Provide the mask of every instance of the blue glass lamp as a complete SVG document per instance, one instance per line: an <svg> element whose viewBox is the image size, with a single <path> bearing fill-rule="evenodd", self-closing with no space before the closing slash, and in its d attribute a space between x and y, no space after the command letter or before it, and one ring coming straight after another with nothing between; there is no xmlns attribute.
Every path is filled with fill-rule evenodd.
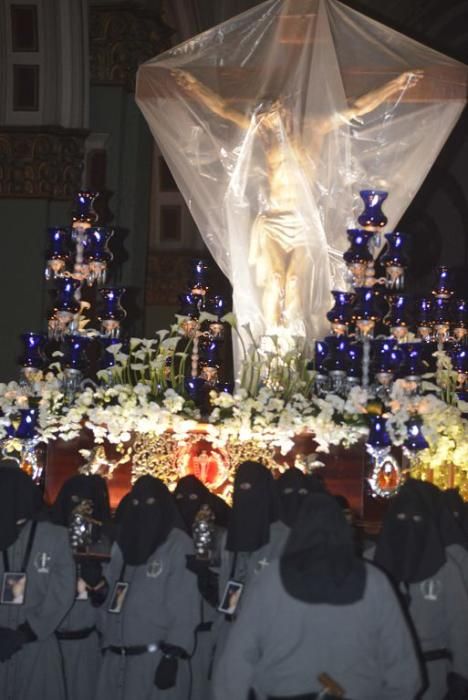
<svg viewBox="0 0 468 700"><path fill-rule="evenodd" d="M334 305L331 310L327 313L327 319L331 322L332 331L338 335L339 334L347 333L348 327L352 319L352 305L354 298L354 294L347 292L334 290L331 292L334 299Z"/></svg>
<svg viewBox="0 0 468 700"><path fill-rule="evenodd" d="M85 253L85 258L88 264L89 268L88 282L91 284L95 282L102 284L105 282L108 265L112 261L113 256L108 246L110 240L115 233L112 229L105 227L90 227L87 232L87 241Z"/></svg>
<svg viewBox="0 0 468 700"><path fill-rule="evenodd" d="M125 319L127 314L121 303L121 299L127 289L123 287L115 288L103 288L99 290L101 296L103 301L103 307L98 316L101 323L101 333L108 337L119 337L120 333L121 322Z"/></svg>
<svg viewBox="0 0 468 700"><path fill-rule="evenodd" d="M363 336L368 336L372 334L375 324L379 317L380 313L378 307L377 294L372 287L357 287L355 290L356 296L353 308L353 318L357 327Z"/></svg>
<svg viewBox="0 0 468 700"><path fill-rule="evenodd" d="M398 232L384 234L387 242L387 248L380 260L386 271L386 283L389 288L398 290L403 288L404 284L404 274L408 264L408 260L404 250L406 239L406 235Z"/></svg>
<svg viewBox="0 0 468 700"><path fill-rule="evenodd" d="M371 415L369 418L369 435L366 444L373 450L381 450L385 448L389 448L391 445L391 439L386 428L386 419L381 415Z"/></svg>
<svg viewBox="0 0 468 700"><path fill-rule="evenodd" d="M48 250L46 254L47 258L45 273L45 278L48 280L61 275L66 269L67 264L70 258L69 247L69 239L70 237L69 230L62 228L50 227L47 231L49 242Z"/></svg>
<svg viewBox="0 0 468 700"><path fill-rule="evenodd" d="M453 334L457 341L462 341L467 338L468 330L468 307L467 300L463 299L457 299L453 304L452 312Z"/></svg>
<svg viewBox="0 0 468 700"><path fill-rule="evenodd" d="M433 290L433 295L438 299L442 299L447 300L452 297L454 292L451 281L451 276L448 267L444 266L440 266L437 270L436 282L435 286Z"/></svg>
<svg viewBox="0 0 468 700"><path fill-rule="evenodd" d="M415 310L415 320L418 336L422 339L429 340L432 334L433 325L432 304L432 299L425 297L417 299Z"/></svg>
<svg viewBox="0 0 468 700"><path fill-rule="evenodd" d="M418 417L411 417L407 423L407 437L404 443L404 448L411 453L414 453L420 451L429 447L429 446L422 432L422 420Z"/></svg>
<svg viewBox="0 0 468 700"><path fill-rule="evenodd" d="M383 203L388 196L387 192L381 190L368 189L359 191L364 205L364 209L358 218L359 225L364 229L372 231L376 231L380 230L386 226L388 220L382 210Z"/></svg>
<svg viewBox="0 0 468 700"><path fill-rule="evenodd" d="M43 369L46 363L46 358L44 352L44 348L46 343L46 339L45 335L33 332L29 332L20 336L24 346L24 351L20 358L20 364L24 370L32 370L34 371Z"/></svg>

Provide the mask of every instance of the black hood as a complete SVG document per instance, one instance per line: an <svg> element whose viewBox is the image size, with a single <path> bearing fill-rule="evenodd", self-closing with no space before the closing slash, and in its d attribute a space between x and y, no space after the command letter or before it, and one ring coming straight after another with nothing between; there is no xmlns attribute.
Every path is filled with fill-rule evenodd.
<svg viewBox="0 0 468 700"><path fill-rule="evenodd" d="M166 486L162 481L146 474L137 481L126 499L121 519L117 542L122 552L125 563L134 566L146 563L155 550L165 542L169 534L179 519L178 513L172 496Z"/></svg>
<svg viewBox="0 0 468 700"><path fill-rule="evenodd" d="M292 526L297 516L301 506L305 498L309 492L309 480L307 476L297 468L293 467L287 469L278 479L276 483L279 497L280 507L280 518L288 527Z"/></svg>
<svg viewBox="0 0 468 700"><path fill-rule="evenodd" d="M396 582L413 583L420 582L431 577L442 567L446 560L445 548L440 531L432 493L418 481L409 479L392 500L384 519L382 529L377 542L375 562L385 570Z"/></svg>
<svg viewBox="0 0 468 700"><path fill-rule="evenodd" d="M83 504L90 505L91 511L87 514L93 519L102 523L106 522L110 520L110 504L107 483L100 475L77 475L67 480L63 485L51 509L51 520L57 524L67 526L70 524L73 513L77 511Z"/></svg>
<svg viewBox="0 0 468 700"><path fill-rule="evenodd" d="M468 550L468 513L467 506L457 489L448 489L440 492L441 504L442 504L441 525L445 542L446 539L448 544L458 544Z"/></svg>
<svg viewBox="0 0 468 700"><path fill-rule="evenodd" d="M220 498L211 493L207 487L195 475L187 475L179 480L174 493L177 507L184 522L187 532L191 534L194 521L197 514L203 505L208 505L213 513L217 525L222 526L226 525L229 512L229 508L225 502Z"/></svg>
<svg viewBox="0 0 468 700"><path fill-rule="evenodd" d="M364 594L366 579L366 573L364 563L356 557L352 531L335 499L327 493L311 493L304 501L290 533L283 553L280 559L280 574L283 585L288 594L300 601L313 604L322 603L337 605L348 605L360 600Z"/></svg>
<svg viewBox="0 0 468 700"><path fill-rule="evenodd" d="M229 551L238 552L254 552L269 542L270 534L270 524L279 518L279 508L278 499L273 477L271 471L261 464L256 462L248 461L239 465L234 481L233 500L233 505L228 524L226 547Z"/></svg>
<svg viewBox="0 0 468 700"><path fill-rule="evenodd" d="M28 475L20 469L16 462L9 460L1 460L0 465L0 551L5 550L15 542L19 534L21 526L18 521L28 521L37 519L40 513L42 502L42 497L39 489Z"/></svg>

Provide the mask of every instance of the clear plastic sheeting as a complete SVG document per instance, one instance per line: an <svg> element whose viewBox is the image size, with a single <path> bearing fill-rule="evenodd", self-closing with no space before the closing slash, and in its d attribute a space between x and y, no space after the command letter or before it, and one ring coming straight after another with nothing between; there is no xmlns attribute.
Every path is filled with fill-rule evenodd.
<svg viewBox="0 0 468 700"><path fill-rule="evenodd" d="M334 0L270 0L174 48L139 67L136 98L211 253L234 287L234 309L240 325L249 324L254 336L282 333L306 336L309 341L327 332L326 313L331 306L330 289L347 289L346 271L340 255L348 246L346 228L353 227L362 208L359 189L386 189L390 194L384 206L390 231L397 223L423 181L463 109L466 96L467 67L376 22Z"/></svg>

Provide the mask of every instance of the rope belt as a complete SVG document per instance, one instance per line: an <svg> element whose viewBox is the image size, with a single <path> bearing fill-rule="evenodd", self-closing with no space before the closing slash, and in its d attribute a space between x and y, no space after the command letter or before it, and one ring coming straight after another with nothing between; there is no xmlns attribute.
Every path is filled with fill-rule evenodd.
<svg viewBox="0 0 468 700"><path fill-rule="evenodd" d="M69 630L71 631L60 630L56 631L55 634L56 638L61 641L64 640L80 640L88 638L96 629L93 625L93 627L84 628L79 630Z"/></svg>
<svg viewBox="0 0 468 700"><path fill-rule="evenodd" d="M338 697L327 693L320 692L322 693L310 693L298 695L290 696L268 696L268 700L319 700L333 700ZM345 698L340 700L346 700Z"/></svg>
<svg viewBox="0 0 468 700"><path fill-rule="evenodd" d="M154 653L159 650L158 644L153 643L146 645L124 646L114 646L112 645L105 648L104 652L110 651L112 653L123 656L130 656L141 655L147 653Z"/></svg>
<svg viewBox="0 0 468 700"><path fill-rule="evenodd" d="M422 656L423 656L424 661L429 662L444 659L452 660L452 656L451 652L445 648L439 648L441 649L436 649L423 652Z"/></svg>

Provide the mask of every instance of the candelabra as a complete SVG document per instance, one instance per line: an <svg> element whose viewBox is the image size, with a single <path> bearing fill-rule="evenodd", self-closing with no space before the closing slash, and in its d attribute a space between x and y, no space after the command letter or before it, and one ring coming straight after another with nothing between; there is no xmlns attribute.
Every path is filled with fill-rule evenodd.
<svg viewBox="0 0 468 700"><path fill-rule="evenodd" d="M367 390L369 399L379 402L383 412L389 403L393 384L396 379L403 379L408 401L417 401L423 374L435 371L435 351L444 350L449 356L458 379L458 396L465 396L468 376L468 315L466 299L455 299L449 268L443 266L438 268L432 295L413 300L404 291L405 273L408 263L406 251L407 236L400 232L385 233L384 237L386 246L380 258L374 259L380 245L380 233L388 222L381 208L388 194L384 191L364 190L360 192L365 208L358 218L359 228L347 230L350 245L343 256L348 269L349 290L332 290L334 304L327 315L331 334L315 343L315 392L323 396L330 392L346 397L353 386L360 385ZM367 450L373 461L373 469L369 481L374 493L387 496L399 483L397 462L391 452L391 443L383 414L369 417ZM419 417L413 416L407 422L407 435L402 450L411 461L427 445ZM378 264L385 270L385 277L376 279L375 270Z"/></svg>
<svg viewBox="0 0 468 700"><path fill-rule="evenodd" d="M226 310L226 304L224 298L219 295L210 295L209 268L205 260L194 259L191 266L191 276L188 283L188 291L179 296L181 321L181 328L191 343L191 351L190 374L185 383L185 387L188 394L199 406L205 403L207 395L210 389L225 391L225 384L220 382L221 352L225 329L222 319Z"/></svg>
<svg viewBox="0 0 468 700"><path fill-rule="evenodd" d="M71 225L67 227L52 227L47 230L48 243L46 253L45 278L53 287L54 302L48 317L48 334L29 332L20 336L25 349L19 359L21 370L21 383L30 404L34 401L34 383L51 364L53 355L60 357L62 389L66 402L72 403L89 367L88 350L93 338L104 347L120 336L122 322L127 314L119 302L126 289L105 287L98 290L102 301L100 313L93 313L97 287L105 283L113 257L108 245L114 233L112 229L99 225L95 204L99 194L92 192L79 192L75 199ZM26 410L25 415L19 414L17 421L13 420L7 439L21 443L21 463L26 464L37 480L41 476L36 456L36 447L39 441L37 434L37 409ZM101 322L100 330L89 333L85 326L93 320L85 316L88 309Z"/></svg>

